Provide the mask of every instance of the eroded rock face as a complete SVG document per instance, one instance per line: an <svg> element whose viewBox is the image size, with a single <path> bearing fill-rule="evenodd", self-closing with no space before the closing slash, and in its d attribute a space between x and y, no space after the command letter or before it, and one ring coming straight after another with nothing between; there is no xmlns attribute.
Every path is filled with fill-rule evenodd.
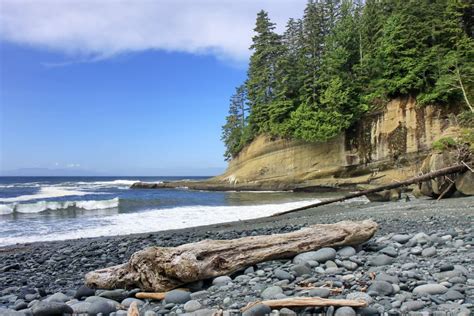
<svg viewBox="0 0 474 316"><path fill-rule="evenodd" d="M462 175L457 178L455 184L458 191L465 195L474 195L474 173L469 171L467 171Z"/></svg>
<svg viewBox="0 0 474 316"><path fill-rule="evenodd" d="M424 195L434 198L438 198L441 194L444 197L451 197L457 190L465 195L474 195L474 173L468 170L460 175L455 174L451 175L438 177L429 181L423 182L420 186L420 192ZM427 173L458 164L457 153L456 151L444 151L442 152L433 152L424 160L421 169L421 173Z"/></svg>
<svg viewBox="0 0 474 316"><path fill-rule="evenodd" d="M458 129L448 118L448 113L455 113L457 109L437 106L418 107L414 98L398 98L391 101L380 111L366 116L352 129L326 142L316 143L307 143L300 141L273 138L263 135L259 136L231 161L226 172L214 180L239 185L246 183L258 183L269 181L298 183L317 186L362 183L371 178L378 177L374 184L382 184L411 177L418 172L422 161L431 150L432 143L439 138L456 135Z"/></svg>

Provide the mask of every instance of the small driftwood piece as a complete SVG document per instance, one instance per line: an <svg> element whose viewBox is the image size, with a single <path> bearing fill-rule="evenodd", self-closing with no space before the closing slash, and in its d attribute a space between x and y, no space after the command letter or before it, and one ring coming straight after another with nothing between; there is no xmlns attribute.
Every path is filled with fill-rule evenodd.
<svg viewBox="0 0 474 316"><path fill-rule="evenodd" d="M164 292L139 292L135 294L135 297L139 299L146 299L159 300L163 300L165 296L166 293Z"/></svg>
<svg viewBox="0 0 474 316"><path fill-rule="evenodd" d="M316 307L333 306L340 307L344 306L355 307L366 307L368 303L364 300L358 300L336 299L326 299L318 297L292 297L290 298L260 301L248 304L246 307L242 308L242 311L246 311L253 306L260 303L268 306L272 308L285 307Z"/></svg>
<svg viewBox="0 0 474 316"><path fill-rule="evenodd" d="M291 213L299 211L317 207L342 201L386 190L390 190L396 188L409 185L426 181L442 176L456 173L460 173L465 171L470 167L465 164L461 164L441 169L419 176L402 181L397 181L397 182L358 192L346 195L342 197L325 200L320 202L274 214L271 216L273 217Z"/></svg>
<svg viewBox="0 0 474 316"><path fill-rule="evenodd" d="M109 289L138 287L144 291L157 292L163 292L179 287L184 284L196 281L229 274L260 262L284 258L290 258L300 253L326 247L360 244L370 239L377 230L377 224L369 219L361 222L344 221L333 224L326 224L314 225L291 233L247 237L231 240L205 240L200 242L187 244L172 248L158 247L150 247L133 254L127 263L90 272L85 276L86 284L91 287Z"/></svg>
<svg viewBox="0 0 474 316"><path fill-rule="evenodd" d="M128 310L127 315L128 316L140 316L139 312L138 305L136 302L132 302Z"/></svg>

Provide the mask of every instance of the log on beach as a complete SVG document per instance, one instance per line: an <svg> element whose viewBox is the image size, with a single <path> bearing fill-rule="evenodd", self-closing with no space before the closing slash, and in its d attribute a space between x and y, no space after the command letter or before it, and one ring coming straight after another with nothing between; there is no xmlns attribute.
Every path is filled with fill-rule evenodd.
<svg viewBox="0 0 474 316"><path fill-rule="evenodd" d="M362 221L343 221L333 224L324 224L314 225L291 233L247 237L231 240L206 240L195 243L186 244L176 247L150 247L133 254L127 263L90 272L86 276L86 284L92 287L108 289L137 287L145 291L161 292L170 290L191 282L229 274L260 262L277 259L292 257L300 253L318 249L324 247L331 247L360 244L370 239L376 231L378 226L373 220Z"/></svg>

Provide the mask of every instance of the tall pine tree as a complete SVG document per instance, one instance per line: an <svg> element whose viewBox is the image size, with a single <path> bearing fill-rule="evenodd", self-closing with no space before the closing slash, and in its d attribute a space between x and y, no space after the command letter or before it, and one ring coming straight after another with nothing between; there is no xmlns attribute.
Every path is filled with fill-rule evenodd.
<svg viewBox="0 0 474 316"><path fill-rule="evenodd" d="M249 103L251 108L250 121L252 132L256 134L262 133L270 131L269 118L269 107L276 95L276 65L278 58L282 52L281 36L274 32L275 26L270 20L267 13L263 10L258 13L255 30L256 35L252 38L253 42L251 46L253 53L250 59L248 74L247 87Z"/></svg>

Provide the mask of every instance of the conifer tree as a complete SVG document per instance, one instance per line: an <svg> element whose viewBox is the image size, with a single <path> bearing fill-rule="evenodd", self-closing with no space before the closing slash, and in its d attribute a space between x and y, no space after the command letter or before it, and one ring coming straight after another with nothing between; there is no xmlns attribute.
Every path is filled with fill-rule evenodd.
<svg viewBox="0 0 474 316"><path fill-rule="evenodd" d="M267 13L263 10L258 13L257 17L256 26L254 30L256 34L253 38L253 42L250 48L254 50L250 60L247 84L248 98L251 109L250 120L251 128L253 133L257 134L270 131L269 121L269 105L275 98L276 75L275 71L278 58L282 51L281 36L274 32L275 26L270 20Z"/></svg>
<svg viewBox="0 0 474 316"><path fill-rule="evenodd" d="M228 160L232 159L242 148L245 144L246 140L244 139L246 126L246 114L248 110L245 85L238 86L235 92L230 99L229 112L228 116L226 118L226 122L222 129L222 139L226 147L224 157Z"/></svg>

